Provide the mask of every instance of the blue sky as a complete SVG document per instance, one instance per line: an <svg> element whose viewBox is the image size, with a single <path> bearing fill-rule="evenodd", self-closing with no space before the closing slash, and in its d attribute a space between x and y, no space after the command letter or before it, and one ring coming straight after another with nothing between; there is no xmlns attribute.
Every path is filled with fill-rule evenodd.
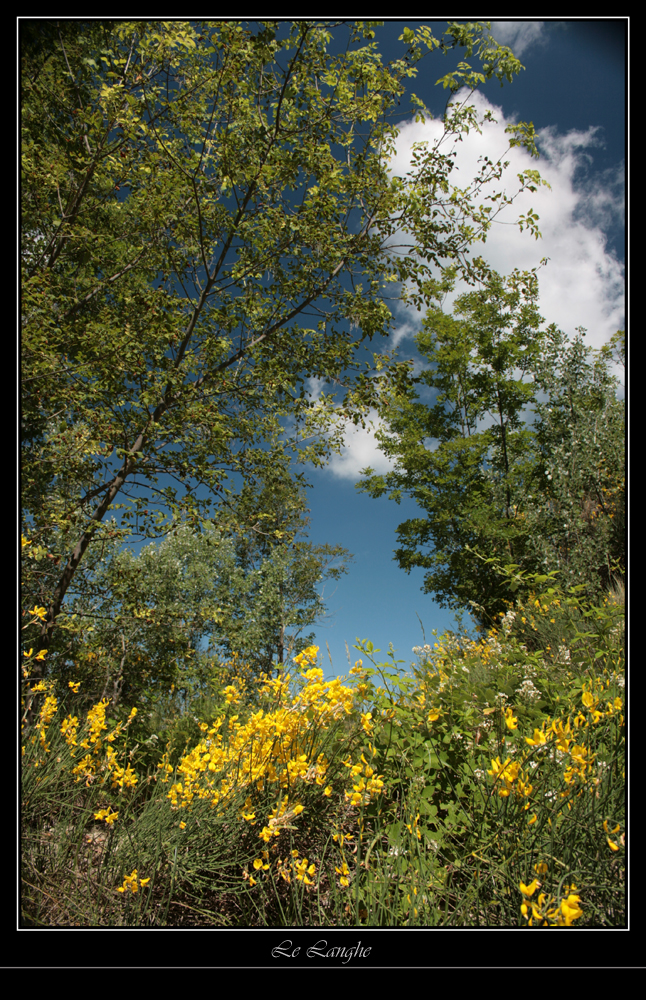
<svg viewBox="0 0 646 1000"><path fill-rule="evenodd" d="M485 127L481 135L470 134L461 145L457 161L460 185L467 182L479 156L488 155L496 161L506 148L504 126L516 121L533 121L539 137L540 161L533 160L523 151L513 150L504 184L511 192L516 174L525 167L537 168L552 186L516 201L478 252L500 273L537 266L544 256L550 260L540 271L541 314L571 336L579 325L587 329L586 343L598 349L616 330L624 327L624 194L626 95L625 19L492 22L492 36L511 47L526 68L511 84L487 83L472 100L480 113L492 108L498 124ZM323 469L306 468L311 542L345 545L355 556L347 575L324 592L330 618L315 630L326 676L347 672L346 642L354 663L356 637L369 638L385 655L391 642L399 659L413 661L412 647L423 642L419 615L429 641L432 631L457 627L453 614L439 608L422 590L423 568L405 574L393 559L398 523L421 513L412 501L375 500L355 489L360 469L369 465L381 472L389 468L370 431L352 430L346 436L344 450ZM423 61L420 73L411 88L435 116L442 113L447 93L434 83L450 69L447 61L437 52ZM438 139L441 124L436 120L425 125L408 122L401 127L394 170L404 174L411 142ZM414 340L421 318L418 313L395 311L396 328L390 339L401 359L416 358ZM413 27L423 22L392 20L376 31L385 62L402 51L397 39L406 25ZM508 225L530 206L540 215L541 241ZM439 38L445 28L445 22L427 22Z"/></svg>

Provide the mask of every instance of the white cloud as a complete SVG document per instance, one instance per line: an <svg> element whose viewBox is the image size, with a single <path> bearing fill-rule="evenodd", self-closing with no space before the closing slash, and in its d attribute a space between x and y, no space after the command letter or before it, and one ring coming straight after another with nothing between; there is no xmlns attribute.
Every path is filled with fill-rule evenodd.
<svg viewBox="0 0 646 1000"><path fill-rule="evenodd" d="M413 338L419 330L419 318L416 317L414 321L404 319L395 329L390 335L389 339L395 350L401 341L407 338Z"/></svg>
<svg viewBox="0 0 646 1000"><path fill-rule="evenodd" d="M541 311L548 323L554 322L571 336L578 325L588 329L588 343L599 348L624 322L624 266L607 250L605 232L610 223L623 224L624 164L590 177L586 175L590 160L589 150L603 143L598 128L570 132L560 137L553 128L539 132L540 161L534 160L526 150L517 147L506 153L508 141L504 128L512 122L477 91L470 99L480 115L492 110L496 123L484 123L481 134L472 131L456 144L456 165L450 178L453 184L466 188L478 171L480 158L487 155L495 163L502 155L510 164L497 185L511 195L518 189L517 174L526 169L538 169L550 186L524 192L496 218L485 242L473 247L495 270L507 275L515 268L531 270L545 256L549 263L539 271ZM430 148L444 136L442 122L434 120L403 125L397 144L397 154L391 164L394 174L407 174L413 143L427 141ZM526 232L520 233L514 220L531 209L539 214L542 239L536 241ZM420 317L404 313L394 339L399 342L415 334ZM457 296L465 287L455 287Z"/></svg>
<svg viewBox="0 0 646 1000"><path fill-rule="evenodd" d="M535 44L545 42L544 21L493 21L491 25L491 34L497 42L512 49L513 53L518 57Z"/></svg>
<svg viewBox="0 0 646 1000"><path fill-rule="evenodd" d="M394 467L394 463L383 454L378 448L374 436L374 432L380 424L376 411L371 409L365 429L348 422L345 433L345 447L340 455L333 455L327 468L336 478L347 479L355 482L360 479L360 470L369 466L378 474L384 474Z"/></svg>
<svg viewBox="0 0 646 1000"><path fill-rule="evenodd" d="M478 91L469 99L481 116L490 109L497 123L484 123L481 135L472 130L457 146L456 164L450 179L453 184L465 189L478 171L480 158L487 155L494 163L502 156L510 163L498 184L511 195L518 189L517 174L528 168L538 170L551 187L523 193L495 221L485 243L476 244L474 253L483 256L491 267L503 274L537 267L542 258L548 258L547 266L539 268L540 310L547 324L553 322L571 337L580 325L587 330L586 343L599 349L616 330L624 327L624 265L608 250L605 233L610 224L623 225L624 164L600 173L589 174L590 151L603 144L602 136L596 128L559 135L554 128L543 129L538 135L542 156L538 162L518 146L506 153L509 138L504 131L510 121ZM377 447L373 434L368 430L349 430L343 454L335 457L329 467L333 476L358 479L358 470L369 465L382 473L391 467ZM393 173L403 177L409 169L413 143L427 141L430 148L443 137L442 121L429 120L425 123L407 123L402 127L391 167ZM400 308L397 312L398 326L389 340L404 358L421 323L421 313ZM514 221L531 208L538 213L542 239L536 241L526 232L520 233ZM527 31L523 37L529 45L529 31L536 23L498 22L510 25L506 37L511 37L512 28ZM504 41L497 24L491 27L495 38ZM467 286L457 285L455 296Z"/></svg>

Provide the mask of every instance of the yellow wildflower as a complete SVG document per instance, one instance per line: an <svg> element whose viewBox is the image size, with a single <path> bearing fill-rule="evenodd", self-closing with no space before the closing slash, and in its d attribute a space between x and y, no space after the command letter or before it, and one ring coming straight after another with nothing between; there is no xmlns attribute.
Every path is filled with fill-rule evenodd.
<svg viewBox="0 0 646 1000"><path fill-rule="evenodd" d="M371 735L373 726L372 719L372 715L371 711L366 713L361 713L361 724L363 728L367 735Z"/></svg>
<svg viewBox="0 0 646 1000"><path fill-rule="evenodd" d="M543 732L535 728L533 738L525 737L526 742L530 745L542 745L547 742L547 738Z"/></svg>
<svg viewBox="0 0 646 1000"><path fill-rule="evenodd" d="M561 901L560 908L562 916L562 924L566 926L571 926L573 920L577 919L583 915L583 911L580 906L580 897L574 893L570 893L566 899Z"/></svg>
<svg viewBox="0 0 646 1000"><path fill-rule="evenodd" d="M106 808L108 809L103 809L98 812L94 814L94 818L98 820L103 820L109 825L116 821L118 817L118 811L112 812L111 807Z"/></svg>
<svg viewBox="0 0 646 1000"><path fill-rule="evenodd" d="M517 762L511 762L510 758L507 758L504 764L501 764L499 757L492 761L492 770L488 770L487 773L494 777L494 780L504 782L504 785L500 784L498 788L498 794L502 797L510 796L509 795L514 783L518 777L520 766Z"/></svg>
<svg viewBox="0 0 646 1000"><path fill-rule="evenodd" d="M513 730L517 729L518 723L517 718L513 716L512 708L507 708L505 712L505 721L506 725L509 730Z"/></svg>
<svg viewBox="0 0 646 1000"><path fill-rule="evenodd" d="M343 861L341 867L341 868L335 866L335 870L340 876L340 884L344 887L349 887L349 879L348 877L350 873L349 869L345 861Z"/></svg>
<svg viewBox="0 0 646 1000"><path fill-rule="evenodd" d="M116 890L125 894L129 889L133 894L137 893L139 886L144 886L150 882L150 878L138 880L137 871L135 868L130 876L125 876L123 885Z"/></svg>

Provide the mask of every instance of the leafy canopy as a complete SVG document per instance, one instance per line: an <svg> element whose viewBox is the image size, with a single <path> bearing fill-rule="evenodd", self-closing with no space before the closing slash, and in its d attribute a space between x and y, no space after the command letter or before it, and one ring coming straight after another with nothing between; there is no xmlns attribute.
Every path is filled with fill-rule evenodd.
<svg viewBox="0 0 646 1000"><path fill-rule="evenodd" d="M616 382L608 370L612 347L595 354L583 344L583 330L572 342L553 325L544 330L538 310L537 272L515 272L506 279L492 271L480 288L457 297L452 315L444 313L440 303L455 284L450 274L433 288L437 302L427 311L417 343L426 365L414 381L419 388L393 395L381 409L385 427L376 434L383 452L397 462L392 472L378 476L369 468L357 488L377 498L385 493L398 502L405 493L415 500L424 514L404 522L396 529L401 546L394 554L401 568L425 567L424 591L433 594L441 605L458 611L476 605L476 616L484 625L506 609L510 592L495 563L506 563L526 574L558 571L563 585L582 585L594 598L607 591L615 574L624 573L624 403L616 398Z"/></svg>
<svg viewBox="0 0 646 1000"><path fill-rule="evenodd" d="M374 22L47 22L22 25L22 338L23 530L33 545L25 576L26 597L48 609L44 630L49 637L88 549L98 554L108 541L162 536L179 522L197 526L210 517L224 533L239 530L233 494L270 451L279 466L289 445L304 459L322 462L340 438L326 436L341 391L344 418L357 421L385 389L405 383L409 368L379 356L374 371L361 372L355 357L359 343L388 332L391 321L387 292L394 280L420 303L433 266L450 264L465 276L477 273L468 251L509 198L499 194L488 204L474 202L483 185L500 177L505 163L486 163L471 190L458 190L449 184L453 155L423 145L415 150L412 171L403 179L387 171L397 132L393 116L422 55L441 46L426 26L403 34L403 57L385 66L374 39ZM494 43L483 25L449 25L444 49L477 50L483 63L481 76L464 63L443 81L450 91L495 75L502 81L522 68L509 51ZM445 139L480 125L464 101L446 109ZM517 126L509 139L534 151L532 126ZM333 389L312 401L305 390L310 377ZM534 187L538 175L529 170L519 184ZM534 217L520 220L535 231Z"/></svg>

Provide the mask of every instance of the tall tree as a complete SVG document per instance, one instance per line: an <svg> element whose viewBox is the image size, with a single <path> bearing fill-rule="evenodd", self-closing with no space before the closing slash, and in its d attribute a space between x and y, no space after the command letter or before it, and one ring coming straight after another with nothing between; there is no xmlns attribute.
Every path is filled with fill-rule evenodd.
<svg viewBox="0 0 646 1000"><path fill-rule="evenodd" d="M391 178L386 165L397 132L393 116L423 51L440 47L428 28L404 29L402 59L383 65L370 22L114 22L48 23L41 31L24 25L22 36L22 254L23 531L33 545L25 574L26 598L46 608L42 642L51 647L54 625L65 621L63 601L90 548L100 549L111 537L160 537L174 525L214 517L224 533L238 527L221 499L228 477L245 481L289 417L304 455L322 462L330 446L327 420L337 401L331 392L312 404L303 388L310 375L344 391L344 413L356 421L385 387L406 380L408 368L384 362L379 375L357 374L356 345L388 330L391 320L384 290L412 277L421 289L433 265L447 261L470 274L469 247L487 230L495 211L475 204L483 183L499 178L503 165L487 164L466 193L450 186L451 154L419 147L407 178ZM509 50L497 45L482 24L448 25L445 48L477 49L483 73L462 63L442 81L450 91L494 77L509 79L522 67ZM473 109L462 104L447 111L444 130L455 138L478 123ZM531 125L513 128L509 142L534 150ZM332 29L345 35L346 47L331 55ZM528 170L520 185L534 187L537 174ZM535 229L535 217L519 220Z"/></svg>
<svg viewBox="0 0 646 1000"><path fill-rule="evenodd" d="M609 374L605 355L593 358L578 336L572 344L554 325L544 331L537 309L538 283L536 272L514 272L508 279L491 272L480 289L457 297L452 316L444 313L439 303L454 286L450 276L435 285L436 305L428 311L416 343L428 365L415 380L426 399L413 389L395 396L381 409L386 428L376 435L385 454L397 461L393 471L379 477L367 468L358 488L376 497L387 493L399 503L403 494L413 497L425 515L402 522L396 532L402 545L394 554L400 566L409 572L415 565L427 569L423 587L441 606L457 610L476 604L481 623L488 623L505 608L509 595L504 580L471 550L535 572L558 569L565 584L583 583L594 594L608 586L614 566L622 571L623 406L615 397L616 382Z"/></svg>

